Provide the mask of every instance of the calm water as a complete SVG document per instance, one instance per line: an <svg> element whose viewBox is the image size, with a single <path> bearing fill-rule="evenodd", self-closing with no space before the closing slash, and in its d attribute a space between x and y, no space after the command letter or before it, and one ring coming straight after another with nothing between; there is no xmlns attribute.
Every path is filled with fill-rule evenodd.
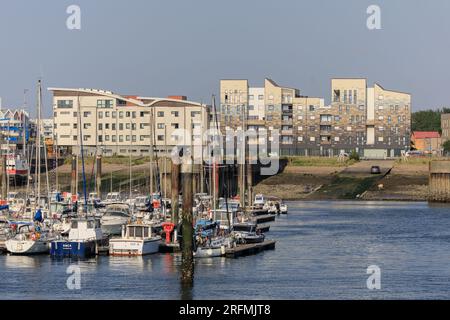
<svg viewBox="0 0 450 320"><path fill-rule="evenodd" d="M197 261L195 266L196 278L192 291L180 289L179 278L180 257L176 255L155 255L142 258L119 258L101 257L83 262L51 260L48 256L32 257L0 256L0 299L7 299L177 299L191 297L195 299L423 299L450 299L450 207L430 207L424 203L356 202L291 202L289 206L290 214L277 219L267 236L278 240L276 250L237 259L217 258ZM70 291L66 286L66 268L71 264L79 265L82 273L81 290ZM369 265L378 265L381 269L381 290L371 291L366 288L366 270Z"/></svg>

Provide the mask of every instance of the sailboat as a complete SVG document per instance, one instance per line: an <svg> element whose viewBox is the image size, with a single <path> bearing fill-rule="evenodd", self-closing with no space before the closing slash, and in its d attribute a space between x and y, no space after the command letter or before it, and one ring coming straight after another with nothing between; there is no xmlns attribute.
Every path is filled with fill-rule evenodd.
<svg viewBox="0 0 450 320"><path fill-rule="evenodd" d="M41 147L41 118L42 96L41 79L38 82L38 91L37 95L38 99L37 110L37 117L36 152L37 192L36 190L37 201L33 206L33 211L35 215L31 217L31 221L14 224L15 232L15 236L5 241L6 250L12 254L28 255L31 254L41 254L48 253L50 248L50 244L53 239L49 231L45 229L44 220L44 215L41 207L40 194L40 184Z"/></svg>

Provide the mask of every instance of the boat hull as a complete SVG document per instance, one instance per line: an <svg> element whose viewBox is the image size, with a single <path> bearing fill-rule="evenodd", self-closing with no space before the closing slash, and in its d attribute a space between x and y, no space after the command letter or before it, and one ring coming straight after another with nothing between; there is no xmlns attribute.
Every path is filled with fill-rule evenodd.
<svg viewBox="0 0 450 320"><path fill-rule="evenodd" d="M109 254L112 256L139 256L153 254L159 252L159 248L161 241L159 237L155 239L136 240L130 239L114 239L110 240L109 245Z"/></svg>
<svg viewBox="0 0 450 320"><path fill-rule="evenodd" d="M22 255L45 254L49 254L49 248L50 242L48 241L19 240L15 239L10 239L5 242L6 248L8 252L14 255Z"/></svg>
<svg viewBox="0 0 450 320"><path fill-rule="evenodd" d="M96 241L53 241L51 244L50 253L52 257L65 257L82 258L86 258L91 257L96 255L97 249L97 245Z"/></svg>

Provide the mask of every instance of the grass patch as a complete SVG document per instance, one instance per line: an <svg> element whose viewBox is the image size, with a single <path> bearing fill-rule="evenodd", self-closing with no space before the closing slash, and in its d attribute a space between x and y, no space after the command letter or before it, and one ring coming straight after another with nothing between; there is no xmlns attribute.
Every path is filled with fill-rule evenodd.
<svg viewBox="0 0 450 320"><path fill-rule="evenodd" d="M327 198L340 199L355 199L359 195L360 195L373 186L380 178L380 177L355 178L351 177L344 177L336 176L330 184L318 191L322 196L326 196Z"/></svg>
<svg viewBox="0 0 450 320"><path fill-rule="evenodd" d="M289 157L288 160L290 165L295 166L304 166L309 167L307 166L326 167L345 167L353 164L357 162L356 160L351 160L349 159L343 162L339 161L337 157L330 158L328 157Z"/></svg>

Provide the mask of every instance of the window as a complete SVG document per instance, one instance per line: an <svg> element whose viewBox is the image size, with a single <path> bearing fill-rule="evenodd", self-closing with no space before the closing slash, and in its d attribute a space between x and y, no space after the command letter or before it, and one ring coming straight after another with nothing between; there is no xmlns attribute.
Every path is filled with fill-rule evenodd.
<svg viewBox="0 0 450 320"><path fill-rule="evenodd" d="M298 131L303 131L303 127L302 126L298 126Z"/></svg>
<svg viewBox="0 0 450 320"><path fill-rule="evenodd" d="M117 112L116 111L112 111L112 117L114 120L117 116Z"/></svg>
<svg viewBox="0 0 450 320"><path fill-rule="evenodd" d="M112 130L116 130L116 125L117 124L113 123L112 122L111 127Z"/></svg>
<svg viewBox="0 0 450 320"><path fill-rule="evenodd" d="M119 123L119 130L122 131L123 129L123 123Z"/></svg>
<svg viewBox="0 0 450 320"><path fill-rule="evenodd" d="M77 123L74 123L73 125L73 129L77 129L78 128ZM56 125L56 124L55 123L55 125Z"/></svg>
<svg viewBox="0 0 450 320"><path fill-rule="evenodd" d="M105 112L105 117L110 117L110 112L108 111Z"/></svg>
<svg viewBox="0 0 450 320"><path fill-rule="evenodd" d="M98 130L103 130L103 124L99 123L101 124L98 124Z"/></svg>
<svg viewBox="0 0 450 320"><path fill-rule="evenodd" d="M264 95L258 95L258 100L264 100Z"/></svg>
<svg viewBox="0 0 450 320"><path fill-rule="evenodd" d="M157 138L158 141L164 141L164 135L158 135Z"/></svg>
<svg viewBox="0 0 450 320"><path fill-rule="evenodd" d="M200 111L191 111L191 116L192 118L197 116L201 114Z"/></svg>
<svg viewBox="0 0 450 320"><path fill-rule="evenodd" d="M254 95L249 95L249 100L254 100Z"/></svg>
<svg viewBox="0 0 450 320"><path fill-rule="evenodd" d="M178 129L179 128L179 124L177 123L172 123L171 125L174 129Z"/></svg>
<svg viewBox="0 0 450 320"><path fill-rule="evenodd" d="M136 123L132 123L131 126L131 130L136 130Z"/></svg>
<svg viewBox="0 0 450 320"><path fill-rule="evenodd" d="M97 100L97 108L109 108L113 107L113 100Z"/></svg>
<svg viewBox="0 0 450 320"><path fill-rule="evenodd" d="M98 118L101 119L103 118L103 112L99 111L101 112L98 112Z"/></svg>
<svg viewBox="0 0 450 320"><path fill-rule="evenodd" d="M315 142L315 137L313 136L310 137L310 142Z"/></svg>
<svg viewBox="0 0 450 320"><path fill-rule="evenodd" d="M112 138L112 142L116 142L117 140L117 136L113 135L110 137Z"/></svg>
<svg viewBox="0 0 450 320"><path fill-rule="evenodd" d="M177 111L171 111L171 115L175 117L179 117L179 112Z"/></svg>
<svg viewBox="0 0 450 320"><path fill-rule="evenodd" d="M164 117L164 112L162 111L158 111L157 113L157 117Z"/></svg>
<svg viewBox="0 0 450 320"><path fill-rule="evenodd" d="M91 125L90 123L85 123L83 126L84 129L88 129Z"/></svg>
<svg viewBox="0 0 450 320"><path fill-rule="evenodd" d="M123 142L123 135L120 135L119 138L119 142Z"/></svg>
<svg viewBox="0 0 450 320"><path fill-rule="evenodd" d="M100 135L98 137L98 142L101 143L103 142L103 137L104 136Z"/></svg>
<svg viewBox="0 0 450 320"><path fill-rule="evenodd" d="M309 105L309 111L313 112L314 110L315 112L315 106L313 105Z"/></svg>
<svg viewBox="0 0 450 320"><path fill-rule="evenodd" d="M136 118L136 113L134 110L132 113L132 118Z"/></svg>
<svg viewBox="0 0 450 320"><path fill-rule="evenodd" d="M130 135L126 135L126 140L127 142L130 141Z"/></svg>
<svg viewBox="0 0 450 320"><path fill-rule="evenodd" d="M331 115L320 115L320 121L323 122L331 122L333 118L333 116Z"/></svg>
<svg viewBox="0 0 450 320"><path fill-rule="evenodd" d="M378 136L378 141L381 142L385 141L384 140L384 137L380 136L379 138Z"/></svg>
<svg viewBox="0 0 450 320"><path fill-rule="evenodd" d="M298 120L303 120L303 116L301 115L299 115L298 118Z"/></svg>
<svg viewBox="0 0 450 320"><path fill-rule="evenodd" d="M130 130L130 123L126 123L126 129L129 130Z"/></svg>
<svg viewBox="0 0 450 320"><path fill-rule="evenodd" d="M335 117L334 115L334 120L335 122L339 122L340 120L340 116L336 115Z"/></svg>
<svg viewBox="0 0 450 320"><path fill-rule="evenodd" d="M105 135L105 141L109 141L110 140L110 136L109 135Z"/></svg>
<svg viewBox="0 0 450 320"><path fill-rule="evenodd" d="M273 116L272 115L268 115L267 117L267 121L272 121L273 120Z"/></svg>
<svg viewBox="0 0 450 320"><path fill-rule="evenodd" d="M274 111L274 105L268 105L268 111Z"/></svg>
<svg viewBox="0 0 450 320"><path fill-rule="evenodd" d="M77 135L74 135L73 137L73 141L77 141L78 139ZM62 136L61 135L61 137L62 137Z"/></svg>
<svg viewBox="0 0 450 320"><path fill-rule="evenodd" d="M126 113L126 117L129 118L131 116L131 112L127 111Z"/></svg>
<svg viewBox="0 0 450 320"><path fill-rule="evenodd" d="M334 90L334 96L333 101L336 102L340 102L340 90Z"/></svg>
<svg viewBox="0 0 450 320"><path fill-rule="evenodd" d="M127 102L123 100L118 99L116 100L117 106L126 106Z"/></svg>
<svg viewBox="0 0 450 320"><path fill-rule="evenodd" d="M83 138L84 141L88 141L91 137L90 135L84 135Z"/></svg>
<svg viewBox="0 0 450 320"><path fill-rule="evenodd" d="M351 126L347 126L346 130L347 128L347 131L352 131L352 127Z"/></svg>
<svg viewBox="0 0 450 320"><path fill-rule="evenodd" d="M253 105L249 105L248 108L249 111L253 111L254 110L254 106Z"/></svg>
<svg viewBox="0 0 450 320"><path fill-rule="evenodd" d="M77 117L78 115L78 113L77 112L73 112L73 117Z"/></svg>
<svg viewBox="0 0 450 320"><path fill-rule="evenodd" d="M165 124L163 123L158 123L157 126L158 129L164 129L165 128Z"/></svg>
<svg viewBox="0 0 450 320"><path fill-rule="evenodd" d="M122 119L123 119L124 115L123 111L120 111L119 114L119 118Z"/></svg>
<svg viewBox="0 0 450 320"><path fill-rule="evenodd" d="M71 100L58 100L57 103L57 107L60 108L73 108L73 101Z"/></svg>
<svg viewBox="0 0 450 320"><path fill-rule="evenodd" d="M89 111L85 112L83 112L83 116L85 117L89 117L91 114L91 112Z"/></svg>
<svg viewBox="0 0 450 320"><path fill-rule="evenodd" d="M338 137L334 137L334 140L335 142L339 142L340 138Z"/></svg>
<svg viewBox="0 0 450 320"><path fill-rule="evenodd" d="M136 135L132 135L132 142L136 142Z"/></svg>
<svg viewBox="0 0 450 320"><path fill-rule="evenodd" d="M108 130L109 128L109 123L106 123L105 125L105 129Z"/></svg>
<svg viewBox="0 0 450 320"><path fill-rule="evenodd" d="M302 142L303 141L303 137L301 136L299 136L298 139L299 142Z"/></svg>

